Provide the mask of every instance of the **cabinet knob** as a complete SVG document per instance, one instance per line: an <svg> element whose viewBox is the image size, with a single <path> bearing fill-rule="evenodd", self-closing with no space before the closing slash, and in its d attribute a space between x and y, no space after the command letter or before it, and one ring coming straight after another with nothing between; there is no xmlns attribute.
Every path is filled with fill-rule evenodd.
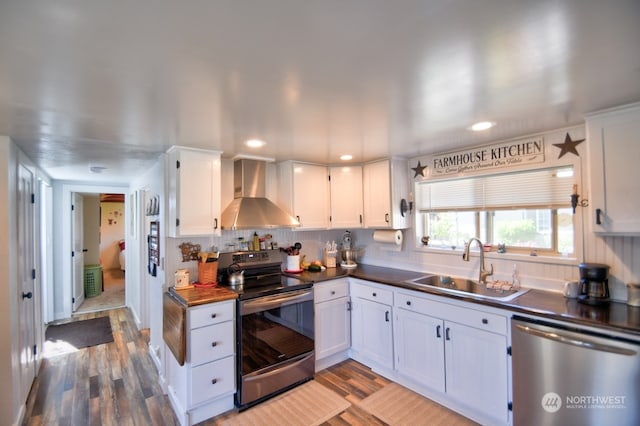
<svg viewBox="0 0 640 426"><path fill-rule="evenodd" d="M331 295L335 295L336 294L335 291L331 291Z"/></svg>
<svg viewBox="0 0 640 426"><path fill-rule="evenodd" d="M445 339L447 340L451 340L450 337L450 328L447 327L445 330Z"/></svg>
<svg viewBox="0 0 640 426"><path fill-rule="evenodd" d="M378 296L377 295L377 293L373 292L372 295L374 297Z"/></svg>
<svg viewBox="0 0 640 426"><path fill-rule="evenodd" d="M214 230L217 230L218 228L218 218L214 218Z"/></svg>
<svg viewBox="0 0 640 426"><path fill-rule="evenodd" d="M217 315L218 314L214 313L212 314L211 315L212 320L213 319L217 317Z"/></svg>
<svg viewBox="0 0 640 426"><path fill-rule="evenodd" d="M386 213L385 216L385 222L388 223L390 222L390 218L389 213Z"/></svg>
<svg viewBox="0 0 640 426"><path fill-rule="evenodd" d="M216 384L217 382L217 378L216 380L215 378L211 380L212 385L213 384Z"/></svg>
<svg viewBox="0 0 640 426"><path fill-rule="evenodd" d="M489 322L487 318L483 318L482 321L483 324L488 324L488 322Z"/></svg>
<svg viewBox="0 0 640 426"><path fill-rule="evenodd" d="M600 208L598 208L595 210L596 216L596 223L597 225L601 225L602 223L601 217L602 211Z"/></svg>
<svg viewBox="0 0 640 426"><path fill-rule="evenodd" d="M441 338L441 325L437 325L436 330L436 336L437 338Z"/></svg>
<svg viewBox="0 0 640 426"><path fill-rule="evenodd" d="M385 322L389 322L390 320L389 315L389 311L386 311L385 314Z"/></svg>
<svg viewBox="0 0 640 426"><path fill-rule="evenodd" d="M213 347L217 346L217 341L216 343L215 341L211 343L212 348Z"/></svg>
<svg viewBox="0 0 640 426"><path fill-rule="evenodd" d="M409 300L407 300L406 303L406 305L410 306L411 305L411 301Z"/></svg>

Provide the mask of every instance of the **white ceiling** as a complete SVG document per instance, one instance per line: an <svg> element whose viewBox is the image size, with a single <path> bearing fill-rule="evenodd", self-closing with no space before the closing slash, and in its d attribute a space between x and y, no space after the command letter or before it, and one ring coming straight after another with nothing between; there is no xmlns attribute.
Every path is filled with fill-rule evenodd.
<svg viewBox="0 0 640 426"><path fill-rule="evenodd" d="M262 138L268 144L253 155L335 164L342 153L351 153L358 162L393 155L414 156L579 124L586 112L640 100L640 0L532 0L528 1L496 0L225 0L51 1L5 0L0 5L0 134L8 135L53 178L123 184L155 161L159 154L174 144L219 149L227 156L249 152L242 144L248 138ZM484 134L472 134L467 127L476 120L494 120L498 125ZM91 165L107 166L102 175L88 173Z"/></svg>

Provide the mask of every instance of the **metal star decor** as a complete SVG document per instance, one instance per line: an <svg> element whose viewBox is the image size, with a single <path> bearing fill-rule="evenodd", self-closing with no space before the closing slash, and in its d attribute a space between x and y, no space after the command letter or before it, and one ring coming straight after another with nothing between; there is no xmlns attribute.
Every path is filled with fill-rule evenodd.
<svg viewBox="0 0 640 426"><path fill-rule="evenodd" d="M577 156L580 156L575 147L586 139L584 139L573 141L567 132L564 143L560 144L552 144L561 149L558 159L562 157L567 153L570 152Z"/></svg>
<svg viewBox="0 0 640 426"><path fill-rule="evenodd" d="M427 167L426 165L424 166L421 165L420 161L418 161L418 163L416 167L411 169L415 172L414 177L414 178L420 175L423 177L424 177L424 169L428 168Z"/></svg>

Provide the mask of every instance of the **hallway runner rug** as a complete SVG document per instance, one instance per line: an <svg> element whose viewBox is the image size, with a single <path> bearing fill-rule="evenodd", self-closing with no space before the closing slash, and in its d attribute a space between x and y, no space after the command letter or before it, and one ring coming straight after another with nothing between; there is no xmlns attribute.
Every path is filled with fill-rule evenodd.
<svg viewBox="0 0 640 426"><path fill-rule="evenodd" d="M476 423L402 386L395 383L391 383L361 401L357 406L391 426L402 425L428 425L433 426L440 425L444 426L461 425L475 425Z"/></svg>
<svg viewBox="0 0 640 426"><path fill-rule="evenodd" d="M45 351L49 347L63 347L78 349L113 342L113 335L109 315L97 318L70 322L57 325L49 325L45 334L46 338L45 347ZM58 349L54 352L60 352ZM68 350L63 351L68 353Z"/></svg>
<svg viewBox="0 0 640 426"><path fill-rule="evenodd" d="M291 426L309 426L320 425L348 408L351 404L339 395L315 381L312 380L271 399L248 409L237 416L226 420L222 424L223 426L266 425Z"/></svg>

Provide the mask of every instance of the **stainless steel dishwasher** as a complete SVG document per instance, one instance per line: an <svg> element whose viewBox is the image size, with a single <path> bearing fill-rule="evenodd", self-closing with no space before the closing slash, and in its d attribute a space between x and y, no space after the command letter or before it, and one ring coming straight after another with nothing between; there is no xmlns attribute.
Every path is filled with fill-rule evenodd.
<svg viewBox="0 0 640 426"><path fill-rule="evenodd" d="M640 425L640 339L616 337L575 327L564 327L557 324L525 318L515 317L511 323L513 382L513 415L514 425Z"/></svg>

